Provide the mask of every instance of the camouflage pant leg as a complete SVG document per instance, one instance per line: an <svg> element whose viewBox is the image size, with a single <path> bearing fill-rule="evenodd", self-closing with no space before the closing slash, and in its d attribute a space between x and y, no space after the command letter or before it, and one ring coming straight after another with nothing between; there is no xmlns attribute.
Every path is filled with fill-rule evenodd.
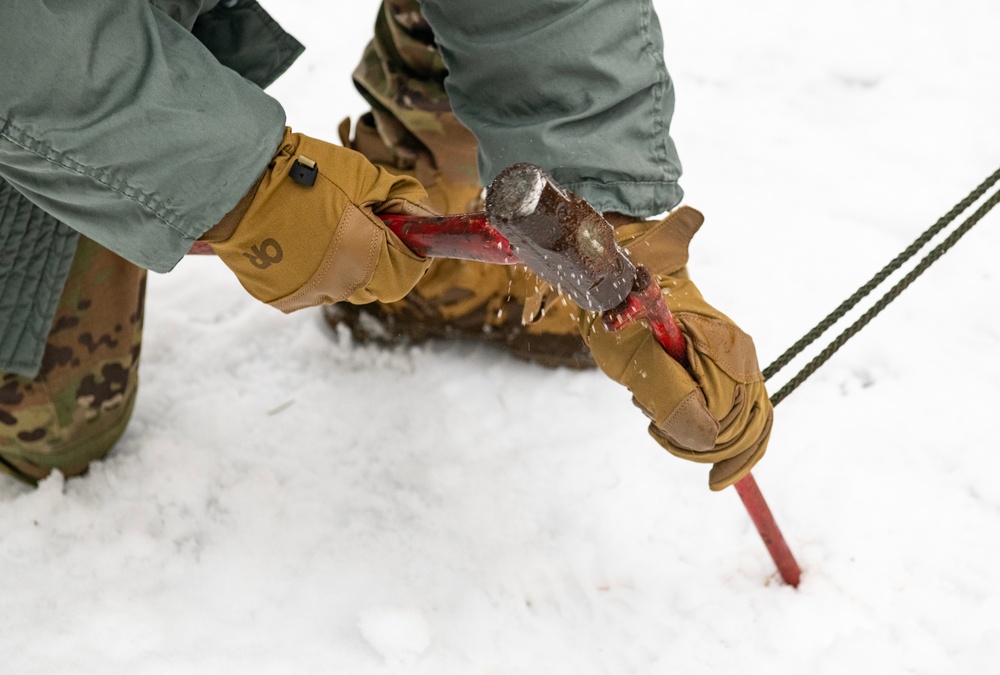
<svg viewBox="0 0 1000 675"><path fill-rule="evenodd" d="M421 14L417 0L384 0L376 21L374 38L367 46L353 76L356 87L373 109L359 121L354 142L349 144L343 129L344 141L376 163L386 166L398 173L412 174L427 188L432 204L441 212L459 212L477 210L481 193L476 154L477 146L474 136L458 121L452 111L444 86L447 71L435 44L433 33Z"/></svg>
<svg viewBox="0 0 1000 675"><path fill-rule="evenodd" d="M435 35L422 14L418 0L383 0L375 25L375 34L353 74L354 83L372 109L359 120L352 141L348 122L340 126L342 142L392 172L415 176L427 190L431 207L442 213L459 213L483 210L483 193L478 167L476 137L455 117L444 85L448 72L435 41ZM575 306L555 294L524 266L502 266L436 257L414 290L398 303L375 303L358 308L344 304L325 307L323 313L332 326L347 325L357 340L394 342L404 338L418 342L433 337L469 337L504 344L517 356L548 365L584 368L594 365L579 334Z"/></svg>
<svg viewBox="0 0 1000 675"><path fill-rule="evenodd" d="M35 482L55 468L70 476L84 472L91 461L104 457L123 432L130 417L136 394L146 275L145 271L82 236L46 344L41 370L34 380L0 371L0 470L28 482Z"/></svg>

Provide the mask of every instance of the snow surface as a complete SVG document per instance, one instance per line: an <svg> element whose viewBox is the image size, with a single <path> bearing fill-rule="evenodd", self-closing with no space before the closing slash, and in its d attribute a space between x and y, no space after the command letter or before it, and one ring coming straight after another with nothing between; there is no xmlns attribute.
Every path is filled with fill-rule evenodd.
<svg viewBox="0 0 1000 675"><path fill-rule="evenodd" d="M140 397L133 423L115 451L82 479L49 478L36 490L0 479L0 672L13 674L307 673L524 674L993 673L1000 655L1000 465L996 432L1000 385L999 212L990 216L778 409L769 453L754 473L805 572L798 591L782 586L734 491L710 493L706 468L671 458L651 441L626 392L596 373L541 370L478 345L438 343L385 353L326 330L316 310L287 317L254 302L215 259L186 259L173 274L151 278ZM705 211L707 223L695 241L691 271L706 295L753 334L766 365L997 167L1000 151L999 4L988 0L657 1L679 101L673 130L685 164L686 202ZM310 50L273 89L297 130L333 139L341 117L365 110L348 77L369 34L376 1L270 0L264 3Z"/></svg>

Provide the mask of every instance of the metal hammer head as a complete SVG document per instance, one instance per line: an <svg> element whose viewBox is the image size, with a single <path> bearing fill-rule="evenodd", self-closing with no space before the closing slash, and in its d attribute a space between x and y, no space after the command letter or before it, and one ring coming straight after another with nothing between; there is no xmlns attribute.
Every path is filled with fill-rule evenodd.
<svg viewBox="0 0 1000 675"><path fill-rule="evenodd" d="M602 312L622 303L632 289L636 270L615 242L612 227L599 213L584 200L558 187L550 176L537 165L522 163L510 166L498 175L488 188L485 208L488 220L510 243L515 253L525 265L541 278L565 293L583 309Z"/></svg>

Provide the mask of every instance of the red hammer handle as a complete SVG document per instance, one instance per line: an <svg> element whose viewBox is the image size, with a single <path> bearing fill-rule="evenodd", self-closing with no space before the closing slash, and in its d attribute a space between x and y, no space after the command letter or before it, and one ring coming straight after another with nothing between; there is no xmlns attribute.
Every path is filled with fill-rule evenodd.
<svg viewBox="0 0 1000 675"><path fill-rule="evenodd" d="M383 214L379 216L389 229L411 250L419 256L472 260L496 264L516 264L519 260L512 250L509 241L490 225L484 212L434 217Z"/></svg>
<svg viewBox="0 0 1000 675"><path fill-rule="evenodd" d="M638 267L632 290L621 305L605 312L602 318L605 328L612 331L621 329L630 323L639 320L645 321L656 339L668 354L686 368L689 367L685 338L663 298L661 290L655 280L644 267Z"/></svg>
<svg viewBox="0 0 1000 675"><path fill-rule="evenodd" d="M516 264L519 260L512 250L509 242L490 225L483 212L435 217L392 214L380 214L380 218L393 233L414 253L423 257L463 259L503 265ZM214 251L208 242L196 241L189 251L189 255L214 255Z"/></svg>

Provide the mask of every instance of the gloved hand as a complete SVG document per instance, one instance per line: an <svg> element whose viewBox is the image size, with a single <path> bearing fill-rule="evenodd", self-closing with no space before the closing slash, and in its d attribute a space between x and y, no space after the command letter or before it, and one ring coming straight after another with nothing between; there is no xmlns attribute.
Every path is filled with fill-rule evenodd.
<svg viewBox="0 0 1000 675"><path fill-rule="evenodd" d="M686 339L690 373L665 352L646 325L637 322L616 333L604 329L599 315L585 312L580 322L581 332L601 370L633 392L633 401L651 420L649 431L656 441L672 454L696 462L713 463L708 480L711 490L721 490L743 478L764 454L771 429L773 414L751 339L729 319L706 303L686 273L688 243L703 221L703 215L688 207L679 208L663 221L636 223L616 228L616 238L634 264L644 266L656 276L667 303Z"/></svg>
<svg viewBox="0 0 1000 675"><path fill-rule="evenodd" d="M425 272L430 262L415 255L387 229L375 213L388 212L415 215L434 215L423 203L427 194L414 178L393 175L373 165L357 152L286 130L283 141L257 184L221 222L203 236L252 296L285 312L316 305L348 300L357 304L375 301L390 302L405 296Z"/></svg>

